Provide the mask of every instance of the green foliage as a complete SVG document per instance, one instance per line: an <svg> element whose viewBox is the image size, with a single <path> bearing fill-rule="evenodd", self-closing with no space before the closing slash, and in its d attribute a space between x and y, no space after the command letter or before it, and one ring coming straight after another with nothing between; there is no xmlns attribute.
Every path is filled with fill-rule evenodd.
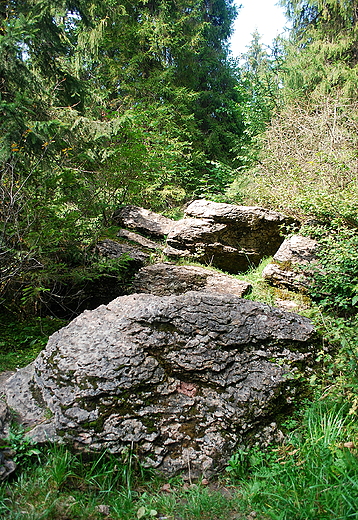
<svg viewBox="0 0 358 520"><path fill-rule="evenodd" d="M257 162L262 143L261 135L269 124L279 102L279 91L277 70L278 62L271 56L260 42L260 36L256 30L252 36L252 40L247 52L242 57L244 61L241 67L236 88L238 96L236 110L243 126L241 135L233 149L237 154L236 158L242 169L246 169Z"/></svg>
<svg viewBox="0 0 358 520"><path fill-rule="evenodd" d="M357 197L356 152L357 96L356 92L357 78L357 3L337 0L285 0L281 3L286 6L288 15L293 22L293 29L288 41L282 40L273 64L278 88L272 97L276 107L268 131L258 133L256 151L254 155L244 152L244 157L254 159L247 163L246 176L251 180L244 194L246 203L259 204L293 214L304 220L308 217L323 219L329 223L332 219L342 218L351 224L357 223Z"/></svg>
<svg viewBox="0 0 358 520"><path fill-rule="evenodd" d="M51 460L51 465L49 468L49 478L56 488L60 490L65 487L66 483L70 482L72 479L76 480L76 474L78 471L81 463L80 459L63 446L54 445L48 449L46 454Z"/></svg>
<svg viewBox="0 0 358 520"><path fill-rule="evenodd" d="M311 384L318 396L323 395L326 400L330 403L342 403L349 407L349 414L355 417L358 409L358 341L357 337L358 323L357 315L349 319L333 317L329 314L323 313L316 308L310 316L314 321L318 331L322 336L323 341L322 348L317 358L319 365L319 369L313 375L311 379Z"/></svg>
<svg viewBox="0 0 358 520"><path fill-rule="evenodd" d="M318 263L312 267L310 274L311 281L310 290L310 295L324 310L330 310L339 315L357 314L358 306L358 235L356 231L342 227L335 228L332 226L328 231L317 228L312 230L319 240L320 248L317 254Z"/></svg>
<svg viewBox="0 0 358 520"><path fill-rule="evenodd" d="M313 520L345 518L355 518L358 502L358 459L355 451L348 442L352 437L352 423L346 415L346 407L337 406L329 409L322 403L312 403L305 411L302 426L290 434L283 445L264 452L255 447L246 454L247 479L243 486L243 500L259 514L263 514L272 519L288 520L297 519Z"/></svg>
<svg viewBox="0 0 358 520"><path fill-rule="evenodd" d="M1 354L0 371L15 370L23 367L32 362L39 353L46 345L49 336L67 323L63 320L47 317L42 318L36 317L24 319L11 313L3 312L0 315L1 328L0 326L0 348Z"/></svg>
<svg viewBox="0 0 358 520"><path fill-rule="evenodd" d="M244 190L245 200L249 203L254 203L279 210L303 220L314 218L329 224L333 219L340 219L351 225L358 223L358 208L357 204L358 180L356 173L356 136L354 132L356 117L356 104L344 104L333 98L323 98L313 104L310 102L290 103L273 118L270 127L262 138L262 151L260 155L260 163L247 172L248 183Z"/></svg>
<svg viewBox="0 0 358 520"><path fill-rule="evenodd" d="M211 161L207 161L207 171L201 178L198 183L198 186L195 193L196 196L219 202L224 202L224 194L235 175L235 170L228 166L219 162Z"/></svg>
<svg viewBox="0 0 358 520"><path fill-rule="evenodd" d="M31 466L34 461L40 462L41 451L38 448L36 444L33 440L26 436L25 431L21 428L17 427L9 433L7 438L4 443L3 447L8 447L13 450L14 454L12 458L17 465L19 465L22 470L27 467Z"/></svg>
<svg viewBox="0 0 358 520"><path fill-rule="evenodd" d="M113 212L122 204L132 203L164 211L177 207L204 185L215 193L223 191L230 180L234 155L231 151L231 144L240 130L239 115L231 108L237 97L235 90L235 70L228 61L226 44L235 14L233 2L221 0L213 3L181 2L174 5L171 1L147 2L79 1L14 1L2 5L0 13L0 104L2 136L0 142L0 265L0 292L8 298L21 277L25 277L33 301L36 290L40 298L53 289L46 279L61 275L68 265L64 252L71 249L76 255L95 242L105 226L110 225Z"/></svg>
<svg viewBox="0 0 358 520"><path fill-rule="evenodd" d="M358 7L355 0L346 1L336 0L284 0L280 2L287 7L287 14L294 24L291 37L294 46L287 46L289 65L287 72L287 88L292 88L297 93L314 95L319 92L327 94L340 90L341 96L356 99L357 61L357 23ZM300 52L296 52L298 47Z"/></svg>
<svg viewBox="0 0 358 520"><path fill-rule="evenodd" d="M246 477L250 463L250 462L247 456L248 455L248 451L242 449L237 451L232 455L228 461L228 465L226 468L226 472L230 474L234 479L238 479Z"/></svg>
<svg viewBox="0 0 358 520"><path fill-rule="evenodd" d="M22 468L12 483L0 485L0 511L6 518L96 520L104 515L124 520L146 518L218 519L255 512L263 519L319 520L355 518L358 505L357 429L354 423L358 408L357 336L358 274L357 94L357 1L325 0L283 0L294 25L291 39L269 56L256 33L240 70L229 63L226 46L235 12L232 0L209 2L159 0L125 2L14 0L0 3L0 290L4 307L41 314L56 301L60 305L68 287L80 293L87 283L122 280L130 275L129 260L101 258L93 251L97 241L107 234L114 211L122 204L133 203L178 216L178 207L193 196L204 196L213 200L258 204L316 222L308 232L320 240L319 263L312 270L311 296L319 305L305 311L316 321L323 345L309 383L317 401L285 422L284 431L290 430L282 446L263 450L256 446L238 451L229 459L227 475L238 487L225 488L219 483L209 487L173 479L162 490L163 480L140 467L133 449L119 455L79 455L57 446L40 450L19 431L12 431L8 442ZM25 320L4 312L0 332L1 370L11 370L29 364L46 344L48 336L65 322L46 318ZM255 285L250 297L270 304L293 295L270 287L260 278L265 263L245 276Z"/></svg>
<svg viewBox="0 0 358 520"><path fill-rule="evenodd" d="M73 454L63 447L54 446L43 449L43 460L41 464L33 463L32 467L25 468L21 476L10 484L0 484L0 511L10 520L18 518L37 520L64 517L79 520L97 520L105 514L114 519L136 520L140 518L159 518L164 516L170 518L219 520L227 518L229 513L236 510L234 502L219 491L211 490L199 484L184 484L181 478L172 479L169 483L138 467L134 456L124 455L97 454L87 455Z"/></svg>

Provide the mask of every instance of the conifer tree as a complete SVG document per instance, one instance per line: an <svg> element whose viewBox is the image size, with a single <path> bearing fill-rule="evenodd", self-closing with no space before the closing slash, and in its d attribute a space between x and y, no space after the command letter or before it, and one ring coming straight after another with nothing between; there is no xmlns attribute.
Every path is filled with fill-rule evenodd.
<svg viewBox="0 0 358 520"><path fill-rule="evenodd" d="M260 41L261 37L256 30L252 35L251 43L247 48L247 52L242 55L243 62L240 69L239 78L236 88L238 95L237 110L243 126L243 131L234 149L238 153L237 157L240 162L241 170L256 163L260 149L260 137L267 127L279 103L279 82L277 68L277 61L269 53L267 49Z"/></svg>
<svg viewBox="0 0 358 520"><path fill-rule="evenodd" d="M237 95L234 90L235 74L228 61L226 44L235 11L230 0L190 2L166 0L103 1L93 0L10 0L1 4L0 61L0 104L2 132L1 147L1 257L6 267L2 281L5 285L20 274L38 285L48 276L58 278L60 267L71 263L75 266L103 224L108 224L112 212L121 204L130 202L162 209L180 203L201 186L202 176L211 175L210 164L214 161L232 162L231 143L240 129L237 115L230 106Z"/></svg>
<svg viewBox="0 0 358 520"><path fill-rule="evenodd" d="M119 6L104 2L97 5L94 14L97 25L81 35L83 45L78 48L81 55L85 49L97 48L97 55L86 58L89 77L97 89L97 94L110 109L122 113L127 109L145 112L149 110L151 119L155 118L155 113L162 114L162 118L157 121L158 129L171 133L178 143L192 143L183 145L194 161L188 161L188 153L185 158L188 173L183 175L184 164L178 164L178 171L183 172L175 180L190 190L194 189L206 168L206 161L220 160L231 163L234 156L231 151L233 139L240 130L240 125L231 107L237 96L234 89L235 81L235 72L228 59L227 40L231 33L231 24L236 14L231 1L201 2L175 2L162 0L157 2L133 2ZM94 43L99 36L100 42Z"/></svg>
<svg viewBox="0 0 358 520"><path fill-rule="evenodd" d="M286 86L293 89L293 94L301 92L302 94L314 92L326 94L337 92L351 100L355 98L358 69L358 27L357 23L358 5L357 0L282 0L282 4L286 7L287 14L292 21L293 27L291 42L286 49L287 54L286 67L288 73L285 79Z"/></svg>

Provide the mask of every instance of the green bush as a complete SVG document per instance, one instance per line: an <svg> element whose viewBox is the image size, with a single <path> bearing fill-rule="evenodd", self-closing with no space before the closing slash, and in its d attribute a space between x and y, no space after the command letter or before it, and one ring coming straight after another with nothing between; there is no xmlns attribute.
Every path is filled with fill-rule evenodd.
<svg viewBox="0 0 358 520"><path fill-rule="evenodd" d="M331 228L329 232L317 237L321 246L318 255L318 263L312 268L311 277L312 284L310 291L310 295L322 307L326 310L332 311L338 315L346 316L357 313L358 307L358 236L357 231L342 227ZM316 236L321 233L320 227L316 231Z"/></svg>

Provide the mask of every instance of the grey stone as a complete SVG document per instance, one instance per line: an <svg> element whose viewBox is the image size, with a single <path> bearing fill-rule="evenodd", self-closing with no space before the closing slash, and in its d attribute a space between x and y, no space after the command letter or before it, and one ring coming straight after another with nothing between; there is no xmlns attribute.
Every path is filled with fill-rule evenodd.
<svg viewBox="0 0 358 520"><path fill-rule="evenodd" d="M101 514L105 516L109 516L110 512L110 506L104 504L100 504L95 507L95 510L99 512Z"/></svg>
<svg viewBox="0 0 358 520"><path fill-rule="evenodd" d="M281 299L276 297L275 302L275 306L283 310L291 312L296 312L302 309L303 308L302 303L300 305L294 301ZM303 307L306 308L308 307Z"/></svg>
<svg viewBox="0 0 358 520"><path fill-rule="evenodd" d="M270 221L274 223L278 221L284 222L288 218L282 216L280 213L257 206L241 206L224 203L218 203L202 199L194 201L186 208L184 214L189 217L208 218L215 220L217 222L241 222L244 226L248 225L251 227L261 227L261 220ZM293 222L293 219L288 219L292 222Z"/></svg>
<svg viewBox="0 0 358 520"><path fill-rule="evenodd" d="M155 294L161 296L175 294L179 294L193 290L202 290L226 294L231 294L242 297L252 290L252 285L247 282L239 280L231 276L202 267L185 265L180 266L167 263L158 263L141 268L137 274L133 283L133 292L141 292Z"/></svg>
<svg viewBox="0 0 358 520"><path fill-rule="evenodd" d="M316 256L318 245L317 241L300 235L294 235L284 241L281 246L273 257L274 263L268 264L265 268L262 273L264 279L273 285L295 291L306 292L309 285L309 281L307 274L310 265L317 261Z"/></svg>
<svg viewBox="0 0 358 520"><path fill-rule="evenodd" d="M262 272L262 275L265 280L272 285L283 288L293 291L306 292L308 283L307 279L303 272L295 271L291 264L288 268L275 263L271 263L266 266Z"/></svg>
<svg viewBox="0 0 358 520"><path fill-rule="evenodd" d="M35 425L45 420L46 406L36 385L33 381L34 371L34 365L33 363L18 371L9 379L5 382L4 389L6 393L6 400L7 404L16 414L15 418L27 428Z"/></svg>
<svg viewBox="0 0 358 520"><path fill-rule="evenodd" d="M136 233L123 229L121 229L118 233L118 237L125 238L129 240L138 244L143 247L154 251L163 249L164 247L162 244L155 242L144 237Z"/></svg>
<svg viewBox="0 0 358 520"><path fill-rule="evenodd" d="M13 371L6 371L0 373L0 397L2 394L2 389L3 385L6 381L6 380L10 378L14 373Z"/></svg>
<svg viewBox="0 0 358 520"><path fill-rule="evenodd" d="M1 452L0 450L0 481L5 480L9 475L15 471L17 466L15 462L11 459L7 459L6 456L6 450L2 450Z"/></svg>
<svg viewBox="0 0 358 520"><path fill-rule="evenodd" d="M145 252L139 247L133 246L128 244L117 242L108 238L97 243L96 247L99 253L104 256L110 258L119 258L124 255L128 255L133 261L142 266L148 261L150 257L149 253Z"/></svg>
<svg viewBox="0 0 358 520"><path fill-rule="evenodd" d="M8 408L5 402L1 399L0 400L0 435L3 430L7 421L8 415Z"/></svg>
<svg viewBox="0 0 358 520"><path fill-rule="evenodd" d="M173 258L194 258L201 263L212 265L230 273L236 273L258 265L262 258L273 255L277 250L283 241L281 230L283 226L293 225L295 222L292 218L283 216L276 212L257 207L238 206L202 200L198 200L190 204L185 212L186 218L176 223L168 235L167 240L167 246L164 253Z"/></svg>
<svg viewBox="0 0 358 520"><path fill-rule="evenodd" d="M318 248L318 243L316 240L300 235L293 235L284 241L276 253L273 258L276 262L284 263L288 262L294 264L306 265L315 261L316 261L316 255Z"/></svg>
<svg viewBox="0 0 358 520"><path fill-rule="evenodd" d="M117 223L126 228L137 231L146 235L164 238L169 232L175 222L172 220L164 216L143 208L131 205L129 205L122 208L115 214L114 219Z"/></svg>
<svg viewBox="0 0 358 520"><path fill-rule="evenodd" d="M45 441L53 437L81 449L94 450L106 449L119 454L133 445L144 465L156 468L169 475L182 471L197 475L209 475L222 467L237 446L247 441L248 437L265 426L276 413L283 412L297 392L297 382L293 377L296 365L307 366L313 361L316 342L313 325L308 319L231 295L210 294L205 292L190 292L177 296L158 296L147 294L123 296L92 311L86 311L50 338L47 346L31 366L19 371L4 384L8 403L28 425L38 424L27 434L39 441Z"/></svg>

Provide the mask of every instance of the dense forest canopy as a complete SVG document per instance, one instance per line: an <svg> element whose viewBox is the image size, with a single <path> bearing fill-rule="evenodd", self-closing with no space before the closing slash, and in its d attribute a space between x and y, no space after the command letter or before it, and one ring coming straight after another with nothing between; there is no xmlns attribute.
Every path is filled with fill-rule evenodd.
<svg viewBox="0 0 358 520"><path fill-rule="evenodd" d="M96 276L91 270L96 263L92 245L112 226L112 214L123 204L133 203L174 215L183 204L194 197L244 204L257 204L294 215L304 222L315 217L323 225L332 224L355 229L358 224L357 151L357 3L352 0L285 0L281 2L294 26L288 39L277 39L272 50L265 48L256 32L240 66L230 56L228 44L234 18L239 15L232 0L95 1L11 0L0 4L1 218L1 291L6 301L26 292L33 299L72 279Z"/></svg>
<svg viewBox="0 0 358 520"><path fill-rule="evenodd" d="M47 257L51 265L69 263L60 252L70 248L77 257L83 245L92 242L118 206L130 202L164 210L182 203L190 195L216 185L217 170L231 168L235 160L232 144L242 131L242 123L235 106L238 96L235 89L236 72L228 60L227 43L236 12L231 1L197 2L146 1L132 2L47 2L35 1L2 2L0 53L1 81L1 172L2 226L1 230L3 281L5 286L20 273L42 270Z"/></svg>

